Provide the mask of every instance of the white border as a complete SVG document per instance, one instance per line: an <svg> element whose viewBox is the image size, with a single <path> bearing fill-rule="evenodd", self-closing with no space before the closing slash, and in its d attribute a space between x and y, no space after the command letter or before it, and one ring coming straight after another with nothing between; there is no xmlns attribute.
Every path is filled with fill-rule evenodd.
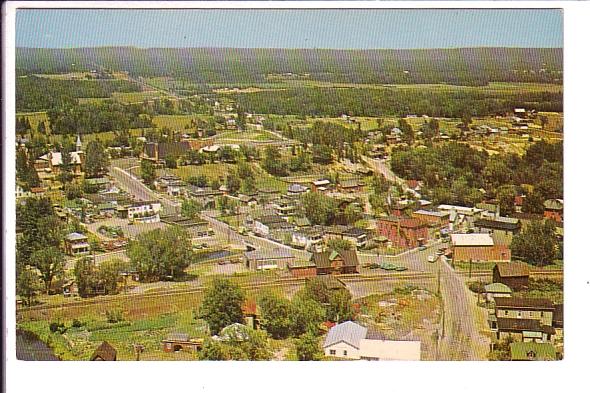
<svg viewBox="0 0 590 393"><path fill-rule="evenodd" d="M493 392L523 389L530 391L558 391L571 385L574 391L584 390L581 378L588 365L588 300L590 296L588 252L584 246L588 241L587 187L588 150L590 139L587 124L589 56L587 46L590 15L588 4L583 2L464 2L291 2L215 2L9 2L3 4L3 81L4 125L3 129L4 163L4 233L5 245L5 326L7 334L6 359L7 392L50 392L74 389L86 392L123 391L166 391L182 386L187 391L302 391L338 390L351 391L416 391ZM165 362L119 363L47 362L20 362L15 360L14 333L15 320L14 311L14 249L14 144L14 99L14 73L15 11L17 7L26 8L421 8L564 8L565 143L566 255L566 294L565 313L566 323L565 360L561 362L533 363L475 362L431 362L409 363L378 362L298 363L270 362L259 363L233 362L213 363Z"/></svg>

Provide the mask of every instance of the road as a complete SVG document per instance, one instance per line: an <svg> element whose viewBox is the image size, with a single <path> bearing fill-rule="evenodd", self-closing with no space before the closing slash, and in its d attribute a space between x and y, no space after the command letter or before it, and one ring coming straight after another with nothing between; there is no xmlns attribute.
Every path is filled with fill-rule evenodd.
<svg viewBox="0 0 590 393"><path fill-rule="evenodd" d="M151 190L137 178L121 168L129 169L129 161L125 160L120 165L116 160L112 163L109 169L110 174L120 185L123 190L132 195L134 195L137 200L144 201L152 201L157 200L161 202L164 214L169 215L173 215L178 214L179 207L179 203L171 201L171 200Z"/></svg>
<svg viewBox="0 0 590 393"><path fill-rule="evenodd" d="M361 156L362 160L372 169L382 174L387 180L392 182L402 187L403 192L409 192L413 194L419 198L421 195L414 190L408 187L406 181L393 173L389 167L388 164L389 161L385 161L373 159L365 156Z"/></svg>

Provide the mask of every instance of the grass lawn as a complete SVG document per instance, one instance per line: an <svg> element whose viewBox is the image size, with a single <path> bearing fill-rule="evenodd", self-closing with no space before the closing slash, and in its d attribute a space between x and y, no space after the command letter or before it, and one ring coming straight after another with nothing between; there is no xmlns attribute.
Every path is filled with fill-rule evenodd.
<svg viewBox="0 0 590 393"><path fill-rule="evenodd" d="M161 98L165 95L157 91L145 91L141 92L128 92L124 93L120 92L114 92L112 96L113 99L122 103L140 103L146 100L150 100L156 98Z"/></svg>
<svg viewBox="0 0 590 393"><path fill-rule="evenodd" d="M181 166L175 169L158 170L158 175L164 172L171 172L178 176L185 181L190 177L203 175L207 177L208 181L210 182L214 179L220 180L224 179L231 170L236 170L236 164L226 163L209 163L201 165L195 165Z"/></svg>
<svg viewBox="0 0 590 393"><path fill-rule="evenodd" d="M278 140L278 137L265 131L244 131L242 132L233 132L225 133L218 139L222 140L224 139L237 140L244 140L267 141L271 141Z"/></svg>

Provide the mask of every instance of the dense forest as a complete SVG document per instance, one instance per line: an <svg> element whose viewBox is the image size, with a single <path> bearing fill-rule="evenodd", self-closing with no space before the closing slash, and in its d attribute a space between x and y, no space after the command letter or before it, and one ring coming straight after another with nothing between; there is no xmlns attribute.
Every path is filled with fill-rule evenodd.
<svg viewBox="0 0 590 393"><path fill-rule="evenodd" d="M140 91L140 87L135 83L123 80L67 80L38 77L31 75L16 78L16 108L18 112L31 112L44 110L58 107L64 105L75 105L77 102L77 98L108 98L115 92L135 92Z"/></svg>
<svg viewBox="0 0 590 393"><path fill-rule="evenodd" d="M192 48L157 48L143 49L132 47L102 47L62 49L16 48L16 71L18 76L33 73L62 73L76 71L86 71L100 66L113 70L126 71L135 76L169 76L175 78L185 78L196 83L254 83L268 81L270 75L294 75L305 76L313 80L353 83L444 83L475 86L484 85L491 81L562 83L562 48L470 48L448 49L392 50L282 49Z"/></svg>
<svg viewBox="0 0 590 393"><path fill-rule="evenodd" d="M344 113L355 116L402 116L410 114L424 114L434 117L443 117L458 118L464 115L479 116L510 112L516 107L522 107L539 111L562 112L562 94L549 92L518 92L502 93L482 90L460 91L436 91L432 89L400 89L392 88L382 89L360 88L298 88L293 89L234 94L234 99L246 111L257 113L292 114L314 116L338 116Z"/></svg>

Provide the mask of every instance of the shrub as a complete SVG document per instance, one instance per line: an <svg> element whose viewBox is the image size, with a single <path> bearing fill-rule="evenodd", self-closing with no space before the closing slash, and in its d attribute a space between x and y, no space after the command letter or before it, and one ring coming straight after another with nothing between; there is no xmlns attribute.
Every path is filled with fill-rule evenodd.
<svg viewBox="0 0 590 393"><path fill-rule="evenodd" d="M53 333L59 332L61 334L65 333L67 330L63 322L57 321L52 321L49 326L49 330Z"/></svg>
<svg viewBox="0 0 590 393"><path fill-rule="evenodd" d="M106 314L107 318L107 322L111 323L115 323L119 322L124 321L124 319L122 310L116 309L114 310L107 310Z"/></svg>
<svg viewBox="0 0 590 393"><path fill-rule="evenodd" d="M84 325L80 320L76 319L75 318L72 322L72 327L75 328L79 328L83 326Z"/></svg>

